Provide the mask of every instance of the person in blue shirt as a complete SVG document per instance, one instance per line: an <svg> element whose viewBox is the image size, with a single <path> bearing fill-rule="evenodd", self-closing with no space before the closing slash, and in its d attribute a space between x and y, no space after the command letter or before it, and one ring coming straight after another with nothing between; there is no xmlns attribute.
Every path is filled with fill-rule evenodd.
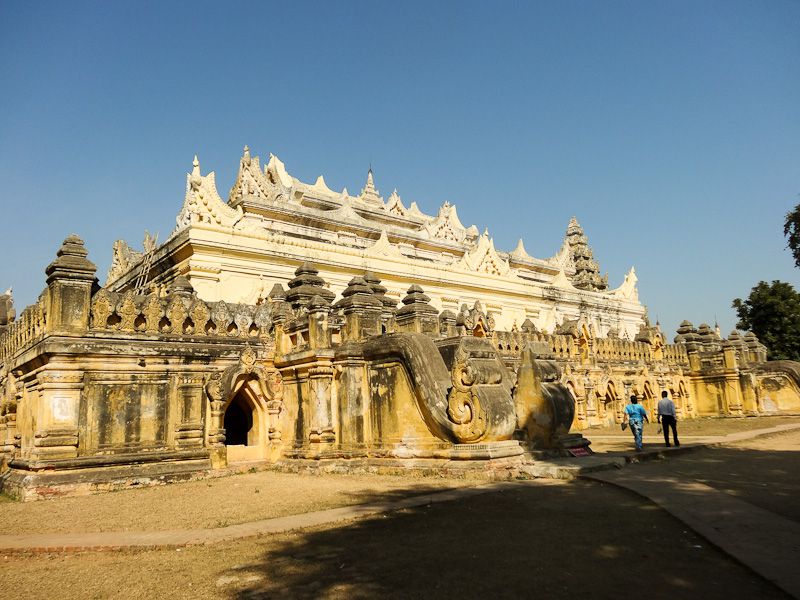
<svg viewBox="0 0 800 600"><path fill-rule="evenodd" d="M645 421L650 422L646 410L638 402L638 398L633 394L630 398L630 403L625 408L625 417L633 435L637 453L643 450L642 439L643 425Z"/></svg>

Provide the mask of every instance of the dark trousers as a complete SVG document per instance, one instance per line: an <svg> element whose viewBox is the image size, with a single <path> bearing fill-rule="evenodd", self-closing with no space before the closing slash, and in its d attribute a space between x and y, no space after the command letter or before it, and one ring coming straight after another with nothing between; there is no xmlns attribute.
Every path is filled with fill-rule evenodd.
<svg viewBox="0 0 800 600"><path fill-rule="evenodd" d="M661 417L661 422L666 446L669 445L669 428L671 427L672 431L674 444L677 446L679 445L676 426L676 417L666 415Z"/></svg>

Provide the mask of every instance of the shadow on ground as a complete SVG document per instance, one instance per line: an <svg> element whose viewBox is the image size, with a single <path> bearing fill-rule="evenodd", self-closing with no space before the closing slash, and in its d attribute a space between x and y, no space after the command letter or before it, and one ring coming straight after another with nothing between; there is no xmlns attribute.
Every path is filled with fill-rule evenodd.
<svg viewBox="0 0 800 600"><path fill-rule="evenodd" d="M631 475L640 475L656 478L674 478L680 481L697 481L749 503L781 516L800 522L800 452L793 450L759 450L751 448L723 447L712 447L698 450L690 453L671 456L663 460L651 461L629 467Z"/></svg>
<svg viewBox="0 0 800 600"><path fill-rule="evenodd" d="M783 592L709 544L676 519L640 497L606 484L578 481L567 483L523 483L518 487L457 501L440 503L315 530L297 532L279 543L266 543L260 559L220 572L226 593L235 598L369 598L477 597L609 598L640 595L647 598L787 598ZM799 457L795 451L776 458L763 452L725 449L698 452L681 460L686 478L693 462L697 473L715 472L719 482L734 479L741 490L760 481L784 480ZM672 460L656 465L635 465L632 469L665 469L672 478L683 471L671 471ZM365 502L388 498L364 497ZM408 495L407 491L390 494L399 497Z"/></svg>

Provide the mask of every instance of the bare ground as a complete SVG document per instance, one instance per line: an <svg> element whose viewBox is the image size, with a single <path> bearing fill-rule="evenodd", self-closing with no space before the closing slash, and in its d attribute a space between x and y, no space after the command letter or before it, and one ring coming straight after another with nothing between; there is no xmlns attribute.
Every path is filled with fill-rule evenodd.
<svg viewBox="0 0 800 600"><path fill-rule="evenodd" d="M782 592L718 551L666 513L639 498L614 487L585 482L531 483L517 489L324 527L227 544L171 550L39 556L8 555L0 563L0 596L23 592L29 598L139 598L168 596L172 598L402 598L463 597L617 598L631 594L632 584L646 598L786 598Z"/></svg>
<svg viewBox="0 0 800 600"><path fill-rule="evenodd" d="M57 498L28 503L6 501L0 504L0 534L62 532L136 531L205 528L212 528L368 502L377 498L421 494L458 486L475 485L475 481L434 477L410 477L370 475L298 474L262 471L219 478L78 497Z"/></svg>
<svg viewBox="0 0 800 600"><path fill-rule="evenodd" d="M326 526L228 543L169 550L102 552L42 555L0 555L0 597L22 595L28 598L286 598L379 598L478 597L611 598L636 594L648 598L787 598L782 592L708 543L654 504L616 487L583 481L559 482L530 482L515 489ZM26 504L0 504L0 529L5 532L209 527L426 492L432 489L473 484L463 480L381 476L305 475L263 472L169 486ZM796 431L628 467L695 479L786 517L800 521L797 499L800 459L800 432ZM744 419L705 423L701 434L720 435L742 425L756 429L799 420L783 418L772 422Z"/></svg>

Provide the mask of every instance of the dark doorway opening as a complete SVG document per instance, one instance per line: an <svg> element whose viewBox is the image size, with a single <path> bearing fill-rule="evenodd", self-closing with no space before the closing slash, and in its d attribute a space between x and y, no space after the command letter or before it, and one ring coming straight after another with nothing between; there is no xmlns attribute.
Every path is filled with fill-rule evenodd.
<svg viewBox="0 0 800 600"><path fill-rule="evenodd" d="M251 408L238 394L230 403L225 413L224 420L224 427L226 431L226 445L248 445L248 435L253 426L253 413Z"/></svg>

